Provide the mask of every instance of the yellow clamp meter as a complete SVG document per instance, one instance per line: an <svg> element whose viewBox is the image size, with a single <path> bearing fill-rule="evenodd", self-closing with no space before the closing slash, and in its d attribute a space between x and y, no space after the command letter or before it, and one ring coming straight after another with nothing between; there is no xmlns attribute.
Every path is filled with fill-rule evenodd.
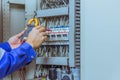
<svg viewBox="0 0 120 80"><path fill-rule="evenodd" d="M26 40L29 33L32 29L33 28L39 26L40 22L39 24L39 19L37 18L33 18L29 20L26 27L24 29L26 30L24 34L22 39L23 39L24 42ZM35 25L32 24L33 22L34 24Z"/></svg>

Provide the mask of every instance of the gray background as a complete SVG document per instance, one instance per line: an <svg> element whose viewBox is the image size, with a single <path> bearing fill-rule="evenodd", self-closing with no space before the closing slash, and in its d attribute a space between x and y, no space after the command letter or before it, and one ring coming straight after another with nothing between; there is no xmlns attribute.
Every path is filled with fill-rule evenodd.
<svg viewBox="0 0 120 80"><path fill-rule="evenodd" d="M120 80L120 0L81 0L81 80Z"/></svg>

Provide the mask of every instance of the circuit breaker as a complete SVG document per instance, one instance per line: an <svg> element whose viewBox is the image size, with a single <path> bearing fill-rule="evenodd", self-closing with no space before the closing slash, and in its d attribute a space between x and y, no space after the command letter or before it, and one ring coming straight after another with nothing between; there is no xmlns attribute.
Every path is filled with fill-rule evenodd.
<svg viewBox="0 0 120 80"><path fill-rule="evenodd" d="M25 4L24 2L25 8L25 22L26 24L28 20L34 17L39 19L40 24L46 27L47 30L49 34L48 35L48 39L44 42L40 48L36 49L37 57L35 61L29 66L26 67L25 74L25 79L28 80L35 80L33 79L40 80L80 80L80 0L25 0Z"/></svg>

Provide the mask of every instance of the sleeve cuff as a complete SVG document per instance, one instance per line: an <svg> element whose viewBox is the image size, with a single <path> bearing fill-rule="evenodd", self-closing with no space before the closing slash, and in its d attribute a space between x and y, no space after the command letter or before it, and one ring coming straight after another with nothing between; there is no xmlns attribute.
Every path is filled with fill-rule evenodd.
<svg viewBox="0 0 120 80"><path fill-rule="evenodd" d="M24 52L27 52L27 57L28 55L27 59L28 58L26 62L27 62L27 65L29 63L36 58L36 53L34 49L33 49L31 45L26 42L22 44L21 47L22 48L26 51Z"/></svg>

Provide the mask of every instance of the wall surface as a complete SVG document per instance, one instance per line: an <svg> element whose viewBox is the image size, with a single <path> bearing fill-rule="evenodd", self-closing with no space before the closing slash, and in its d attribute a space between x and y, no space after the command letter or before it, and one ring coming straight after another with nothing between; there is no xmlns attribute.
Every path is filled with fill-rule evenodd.
<svg viewBox="0 0 120 80"><path fill-rule="evenodd" d="M81 80L120 80L120 0L81 0L81 38L82 39L81 42Z"/></svg>

